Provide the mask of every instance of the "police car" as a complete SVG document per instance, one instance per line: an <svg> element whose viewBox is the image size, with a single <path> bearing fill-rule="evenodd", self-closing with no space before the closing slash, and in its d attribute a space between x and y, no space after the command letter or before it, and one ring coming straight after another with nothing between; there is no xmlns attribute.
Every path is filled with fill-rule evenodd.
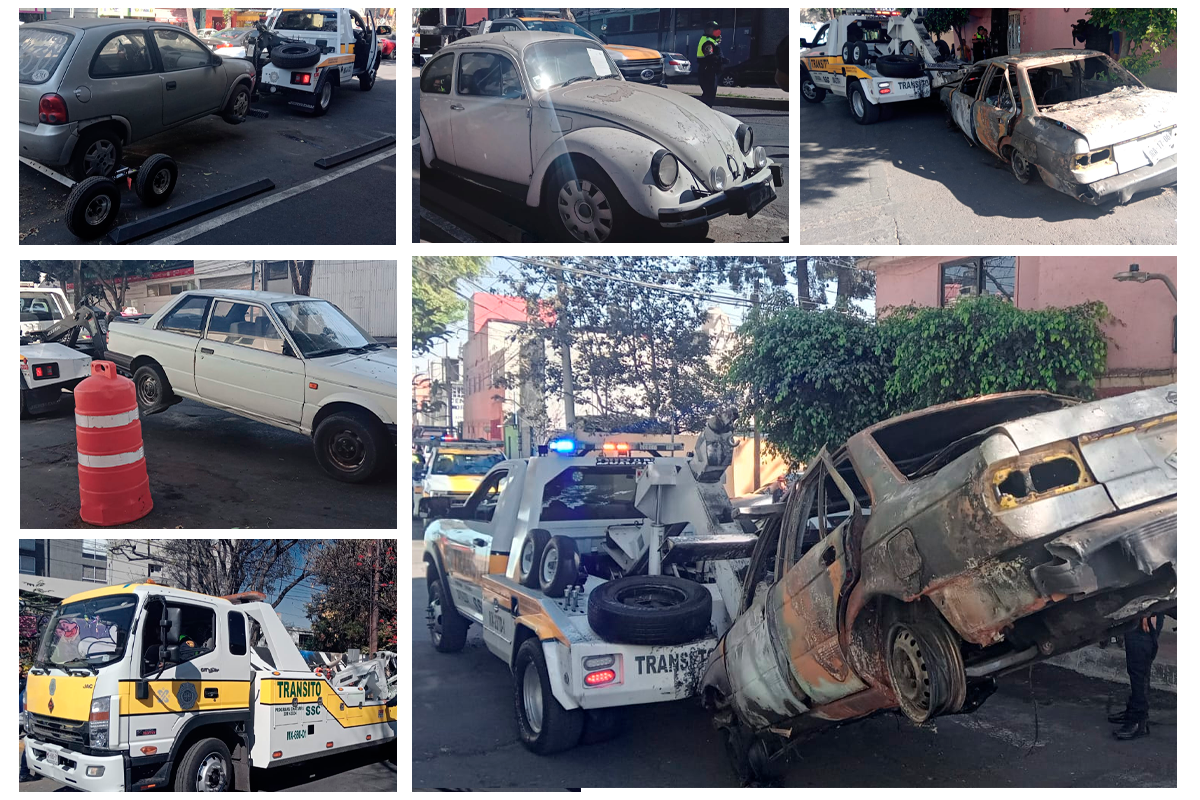
<svg viewBox="0 0 1200 800"><path fill-rule="evenodd" d="M736 521L719 481L727 465L705 460L713 450L699 446L691 459L669 454L682 448L679 444L617 441L586 442L562 436L539 448L538 456L503 461L492 468L455 517L433 521L425 531L424 546L428 593L427 620L435 650L446 653L462 650L470 624L480 624L485 646L513 670L514 707L520 739L527 748L543 755L614 735L620 726L616 711L620 706L681 699L693 695L705 661L735 612L741 593L735 569L745 563L756 539L752 527Z"/></svg>

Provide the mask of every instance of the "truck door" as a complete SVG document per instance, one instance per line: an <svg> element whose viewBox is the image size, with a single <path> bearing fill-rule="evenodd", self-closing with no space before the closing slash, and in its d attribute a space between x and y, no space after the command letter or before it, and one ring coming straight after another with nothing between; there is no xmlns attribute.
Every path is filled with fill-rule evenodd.
<svg viewBox="0 0 1200 800"><path fill-rule="evenodd" d="M999 156L1002 142L1011 135L1012 122L1017 112L1017 105L1008 77L1005 64L991 64L983 81L983 88L974 106L974 122L976 139L984 148Z"/></svg>
<svg viewBox="0 0 1200 800"><path fill-rule="evenodd" d="M509 481L509 470L497 468L491 471L468 499L462 510L461 519L467 524L445 527L441 542L442 555L455 605L461 611L481 623L484 619L480 578L488 573L493 535L493 519L501 493Z"/></svg>
<svg viewBox="0 0 1200 800"><path fill-rule="evenodd" d="M137 679L121 683L121 716L126 721L130 754L141 753L143 747L155 747L160 754L169 752L189 721L203 714L228 720L249 720L250 669L243 617L240 629L236 628L237 620L219 616L215 605L198 599L183 601L173 597L159 596L149 598L143 613L133 663ZM242 637L240 642L235 638L240 630Z"/></svg>

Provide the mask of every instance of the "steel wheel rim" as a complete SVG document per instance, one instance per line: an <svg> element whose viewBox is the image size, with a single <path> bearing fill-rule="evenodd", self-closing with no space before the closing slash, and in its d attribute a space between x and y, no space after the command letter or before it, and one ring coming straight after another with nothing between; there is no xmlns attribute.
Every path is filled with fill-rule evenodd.
<svg viewBox="0 0 1200 800"><path fill-rule="evenodd" d="M854 92L851 101L851 103L857 116L861 117L865 116L864 101L860 92Z"/></svg>
<svg viewBox="0 0 1200 800"><path fill-rule="evenodd" d="M623 606L653 610L659 610L677 607L686 600L686 594L674 586L656 586L648 586L632 587L618 592L615 599Z"/></svg>
<svg viewBox="0 0 1200 800"><path fill-rule="evenodd" d="M528 575L532 573L533 569L533 542L528 539L522 547L521 556L521 570L523 575Z"/></svg>
<svg viewBox="0 0 1200 800"><path fill-rule="evenodd" d="M1028 162L1019 151L1013 149L1011 158L1011 162L1014 172L1018 178L1028 177L1030 168Z"/></svg>
<svg viewBox="0 0 1200 800"><path fill-rule="evenodd" d="M89 201L84 214L85 222L90 226L94 226L99 225L106 220L111 211L111 200L107 195L101 194Z"/></svg>
<svg viewBox="0 0 1200 800"><path fill-rule="evenodd" d="M84 159L87 175L106 175L110 173L115 165L115 146L111 141L101 139L93 143L85 153Z"/></svg>
<svg viewBox="0 0 1200 800"><path fill-rule="evenodd" d="M539 734L542 728L542 712L543 705L540 678L535 666L531 663L526 665L522 678L522 702L526 721L533 733Z"/></svg>
<svg viewBox="0 0 1200 800"><path fill-rule="evenodd" d="M815 84L810 80L803 80L801 86L802 94L806 99L815 100L816 96L816 89Z"/></svg>
<svg viewBox="0 0 1200 800"><path fill-rule="evenodd" d="M349 429L344 429L339 431L330 438L327 445L327 452L330 458L340 469L351 470L361 465L365 457L365 448L361 438L353 431Z"/></svg>
<svg viewBox="0 0 1200 800"><path fill-rule="evenodd" d="M931 707L931 689L929 671L919 644L909 628L900 628L893 641L891 657L897 692L916 708L928 715Z"/></svg>
<svg viewBox="0 0 1200 800"><path fill-rule="evenodd" d="M160 195L165 193L170 184L171 174L169 169L165 167L154 173L151 187L153 192Z"/></svg>
<svg viewBox="0 0 1200 800"><path fill-rule="evenodd" d="M578 240L586 242L604 242L612 235L613 219L612 205L600 188L587 180L568 180L560 189L558 196L559 214L568 231ZM580 207L586 208L586 220L580 216Z"/></svg>
<svg viewBox="0 0 1200 800"><path fill-rule="evenodd" d="M235 100L233 109L235 116L243 116L247 113L249 104L248 93L244 92L239 92L237 97Z"/></svg>
<svg viewBox="0 0 1200 800"><path fill-rule="evenodd" d="M196 777L196 792L224 792L227 781L224 760L218 753L211 753L203 760L197 770Z"/></svg>
<svg viewBox="0 0 1200 800"><path fill-rule="evenodd" d="M557 573L559 560L558 553L556 548L547 548L543 556L541 567L541 579L547 584L553 581Z"/></svg>
<svg viewBox="0 0 1200 800"><path fill-rule="evenodd" d="M160 393L156 377L150 376L146 376L138 385L138 391L139 397L145 405L154 405L158 401Z"/></svg>
<svg viewBox="0 0 1200 800"><path fill-rule="evenodd" d="M332 87L328 82L324 86L321 94L320 103L322 108L327 108L331 99Z"/></svg>
<svg viewBox="0 0 1200 800"><path fill-rule="evenodd" d="M440 592L439 586L436 583L431 586L430 597L427 612L427 619L435 644L440 644L442 633L442 626L443 622Z"/></svg>

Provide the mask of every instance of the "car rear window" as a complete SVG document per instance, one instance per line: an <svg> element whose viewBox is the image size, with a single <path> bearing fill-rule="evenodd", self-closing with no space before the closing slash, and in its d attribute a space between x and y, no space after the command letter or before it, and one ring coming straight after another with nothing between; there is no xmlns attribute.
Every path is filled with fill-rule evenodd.
<svg viewBox="0 0 1200 800"><path fill-rule="evenodd" d="M35 85L45 83L54 72L74 37L68 33L21 25L19 55L20 83Z"/></svg>
<svg viewBox="0 0 1200 800"><path fill-rule="evenodd" d="M540 520L545 522L622 519L641 519L645 517L634 505L636 482L634 466L593 466L589 467L568 467L547 483L543 491Z"/></svg>

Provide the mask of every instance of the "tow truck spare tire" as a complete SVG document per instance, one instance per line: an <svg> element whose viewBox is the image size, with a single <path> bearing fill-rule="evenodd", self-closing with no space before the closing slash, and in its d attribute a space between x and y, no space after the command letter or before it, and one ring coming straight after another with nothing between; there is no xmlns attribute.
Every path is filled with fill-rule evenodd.
<svg viewBox="0 0 1200 800"><path fill-rule="evenodd" d="M593 630L607 641L638 645L669 645L686 643L702 637L708 628L712 610L712 595L704 586L693 581L666 575L635 575L612 580L592 590L588 598L588 621Z"/></svg>
<svg viewBox="0 0 1200 800"><path fill-rule="evenodd" d="M520 552L520 583L530 588L540 588L539 583L540 568L542 556L551 536L547 530L539 528L534 528L527 533Z"/></svg>
<svg viewBox="0 0 1200 800"><path fill-rule="evenodd" d="M317 64L321 56L321 49L314 44L299 42L280 45L271 51L270 57L271 63L282 69L304 68Z"/></svg>
<svg viewBox="0 0 1200 800"><path fill-rule="evenodd" d="M895 78L914 78L921 77L924 72L924 63L919 57L911 55L898 55L890 54L878 57L876 66L881 76Z"/></svg>
<svg viewBox="0 0 1200 800"><path fill-rule="evenodd" d="M574 584L579 574L579 560L578 551L574 540L566 536L552 536L544 547L539 563L538 573L541 591L550 597L558 598L563 596L568 586Z"/></svg>

